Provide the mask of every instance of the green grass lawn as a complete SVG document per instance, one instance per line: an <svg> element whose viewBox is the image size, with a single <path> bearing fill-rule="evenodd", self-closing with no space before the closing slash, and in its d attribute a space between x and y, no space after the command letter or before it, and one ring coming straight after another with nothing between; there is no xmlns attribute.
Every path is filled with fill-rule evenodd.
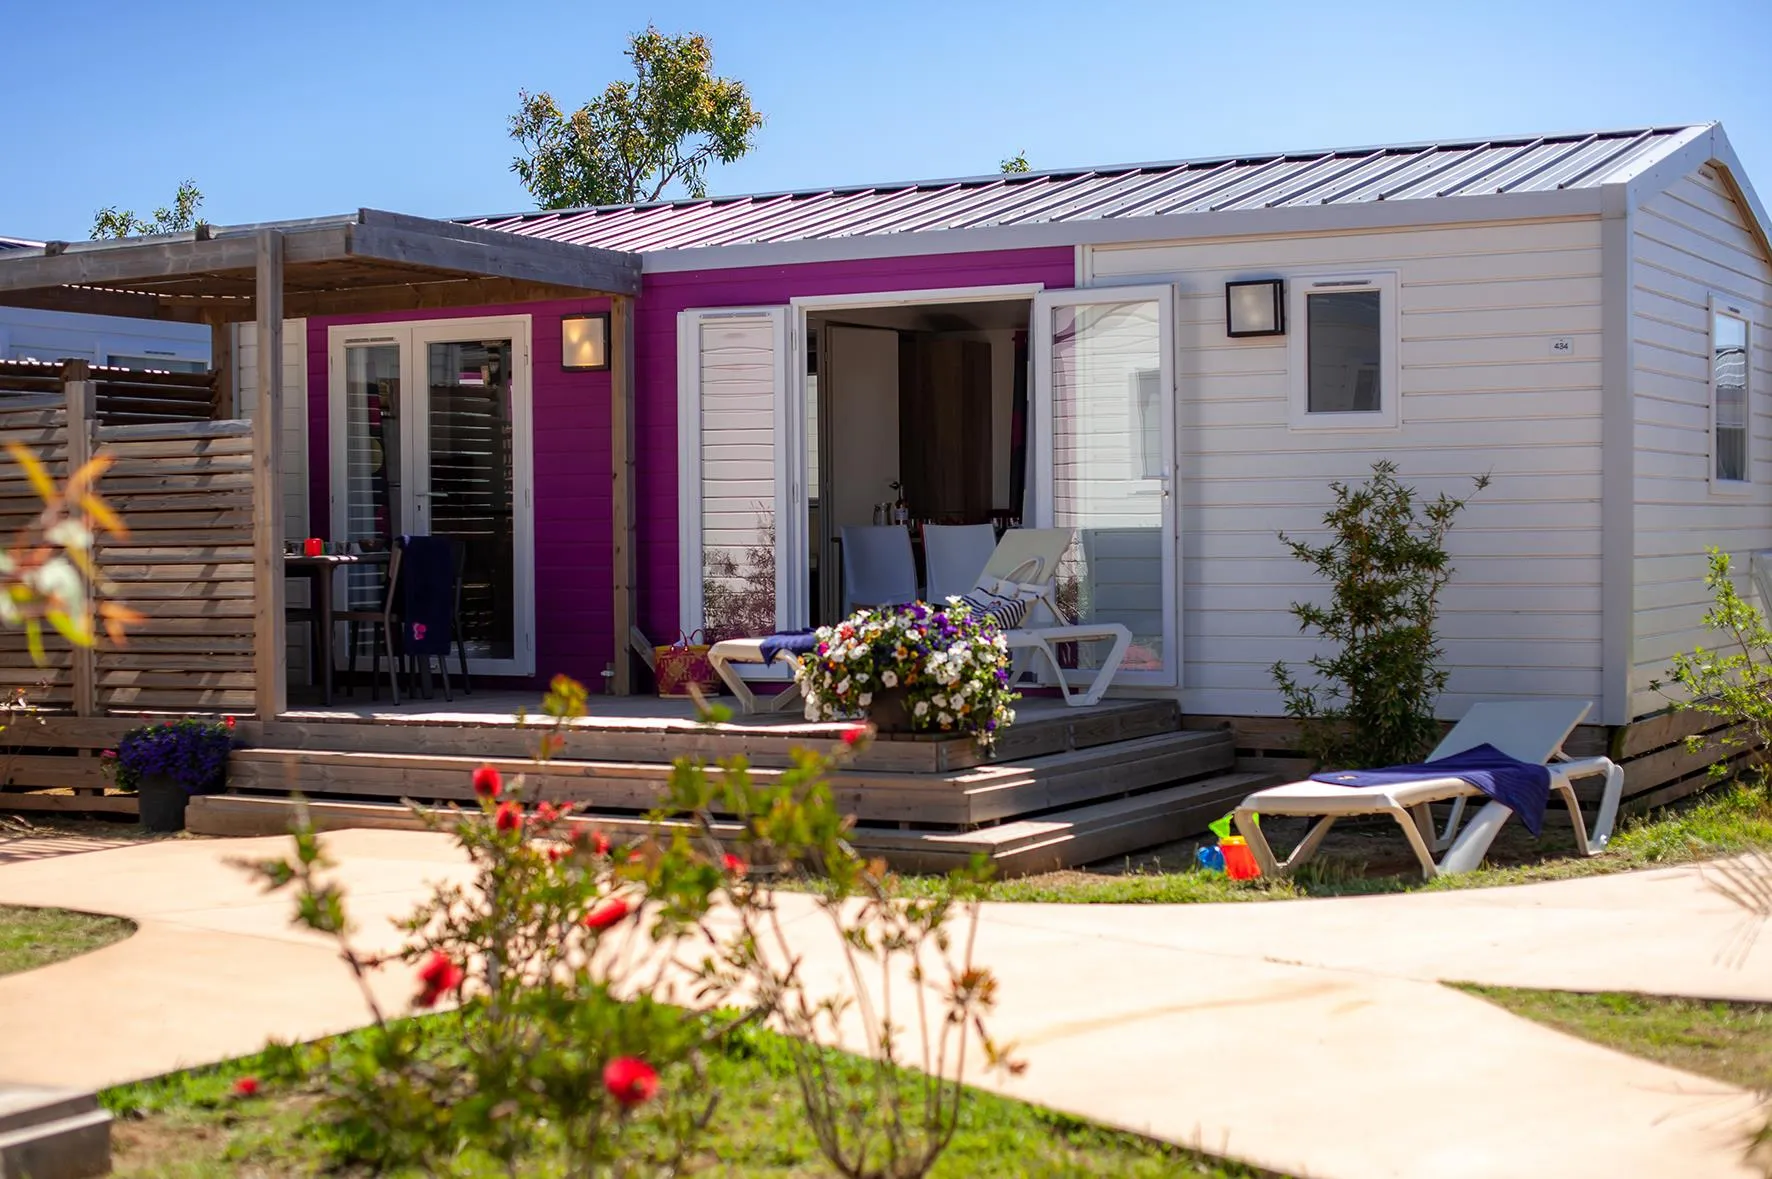
<svg viewBox="0 0 1772 1179"><path fill-rule="evenodd" d="M245 1175L271 1179L320 1173L328 1166L328 1129L318 1110L320 1085L312 1051L274 1048L256 1056L105 1091L100 1100L118 1119L113 1129L114 1173L123 1177L166 1179ZM968 1094L955 1139L932 1173L936 1176L1049 1177L1072 1176L1184 1177L1188 1179L1253 1179L1266 1173L974 1090ZM829 1175L809 1129L792 1078L791 1063L773 1033L745 1029L729 1050L709 1061L708 1078L723 1096L704 1151L691 1169L696 1173L772 1177ZM558 1158L550 1155L539 1136L536 1156L521 1161L519 1174L544 1177L563 1174ZM256 1097L240 1098L231 1093L236 1079L253 1075L262 1085ZM446 1035L455 1023L448 1015L425 1017L424 1026ZM465 1174L492 1176L506 1171L467 1165Z"/></svg>
<svg viewBox="0 0 1772 1179"><path fill-rule="evenodd" d="M57 909L21 907L0 905L0 976L47 965L97 949L128 936L133 930L133 925L125 920Z"/></svg>
<svg viewBox="0 0 1772 1179"><path fill-rule="evenodd" d="M1543 838L1535 841L1518 822L1507 823L1491 848L1489 860L1477 871L1425 881L1400 832L1389 818L1342 823L1333 829L1317 858L1290 879L1232 882L1220 873L1198 871L1192 866L1197 840L1183 841L1115 864L994 881L987 888L988 899L1013 902L1096 903L1170 903L1237 902L1483 887L1572 878L1690 862L1772 845L1772 798L1761 789L1732 785L1715 789L1676 806L1624 820L1603 855L1587 858L1575 857L1572 832L1548 827ZM1282 857L1306 828L1303 820L1272 820L1263 825ZM898 887L911 894L932 891L936 877L901 877ZM1553 799L1553 814L1567 814Z"/></svg>
<svg viewBox="0 0 1772 1179"><path fill-rule="evenodd" d="M1518 1015L1617 1050L1687 1071L1758 1091L1772 1081L1772 1005L1702 1000L1623 993L1590 994L1458 984L1459 989L1491 1001Z"/></svg>

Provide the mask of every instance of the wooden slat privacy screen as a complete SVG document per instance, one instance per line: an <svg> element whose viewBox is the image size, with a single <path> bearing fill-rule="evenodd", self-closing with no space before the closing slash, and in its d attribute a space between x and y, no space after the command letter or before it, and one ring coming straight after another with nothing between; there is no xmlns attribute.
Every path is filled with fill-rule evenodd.
<svg viewBox="0 0 1772 1179"><path fill-rule="evenodd" d="M0 690L24 688L31 705L86 714L148 710L252 712L256 703L253 650L252 424L243 420L203 421L112 426L85 423L91 451L114 459L99 488L130 529L128 537L99 536L95 556L114 599L144 616L118 645L101 637L91 656L90 699L78 699L85 678L74 670L84 658L58 636L48 636L48 667L33 666L22 634L0 630ZM0 395L0 445L16 440L30 447L59 482L67 476L70 439L66 399L59 394ZM0 528L9 536L33 518L42 505L13 462L0 459Z"/></svg>
<svg viewBox="0 0 1772 1179"><path fill-rule="evenodd" d="M7 539L36 519L44 505L18 466L2 453L5 444L19 442L33 452L58 482L66 478L68 449L66 404L60 392L0 397L0 531ZM54 631L45 632L46 666L38 667L32 662L23 631L0 629L0 692L9 697L21 689L31 704L57 710L74 707L73 648Z"/></svg>
<svg viewBox="0 0 1772 1179"><path fill-rule="evenodd" d="M97 711L153 709L250 712L254 709L252 424L244 420L96 428L93 453L114 458L100 488L130 529L127 538L103 537L97 551L99 569L114 588L110 596L146 617L129 626L126 643L117 646L101 638L94 660Z"/></svg>

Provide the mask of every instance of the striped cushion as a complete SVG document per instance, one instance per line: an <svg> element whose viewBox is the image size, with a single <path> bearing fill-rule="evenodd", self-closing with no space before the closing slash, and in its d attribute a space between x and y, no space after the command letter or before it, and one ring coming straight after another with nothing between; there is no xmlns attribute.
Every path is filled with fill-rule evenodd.
<svg viewBox="0 0 1772 1179"><path fill-rule="evenodd" d="M1029 601L1000 597L976 590L962 596L961 600L970 608L974 615L988 617L1004 630L1013 630L1020 627L1029 613L1030 605Z"/></svg>

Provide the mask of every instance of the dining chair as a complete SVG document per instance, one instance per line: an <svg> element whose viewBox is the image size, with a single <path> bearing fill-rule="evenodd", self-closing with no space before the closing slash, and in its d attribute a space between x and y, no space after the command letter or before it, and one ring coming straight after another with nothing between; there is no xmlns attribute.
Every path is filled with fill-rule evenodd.
<svg viewBox="0 0 1772 1179"><path fill-rule="evenodd" d="M436 658L445 701L453 700L448 662L452 640L459 640L460 571L463 561L459 540L437 536L411 535L402 538L404 554L400 615L401 635L400 651L413 678L409 683L409 692L430 697L429 679L432 659ZM456 647L465 665L465 646Z"/></svg>
<svg viewBox="0 0 1772 1179"><path fill-rule="evenodd" d="M404 545L397 539L390 555L382 600L379 609L333 611L333 622L347 622L348 680L347 695L355 696L356 668L360 642L360 628L366 623L372 628L371 701L377 700L381 657L385 653L388 660L389 683L393 704L399 705L398 670L395 642L397 607L399 600ZM333 637L329 634L324 641L331 642Z"/></svg>
<svg viewBox="0 0 1772 1179"><path fill-rule="evenodd" d="M465 650L462 604L468 549L465 541L457 538L449 538L453 556L454 576L454 592L451 628L457 656L464 695L472 694Z"/></svg>
<svg viewBox="0 0 1772 1179"><path fill-rule="evenodd" d="M927 587L926 600L932 603L942 603L952 596L964 595L974 588L996 549L997 539L993 524L983 523L964 525L926 525L923 530L925 569Z"/></svg>
<svg viewBox="0 0 1772 1179"><path fill-rule="evenodd" d="M849 614L862 607L909 603L917 599L917 573L908 529L899 525L880 526L842 526L841 533L844 596L844 613Z"/></svg>

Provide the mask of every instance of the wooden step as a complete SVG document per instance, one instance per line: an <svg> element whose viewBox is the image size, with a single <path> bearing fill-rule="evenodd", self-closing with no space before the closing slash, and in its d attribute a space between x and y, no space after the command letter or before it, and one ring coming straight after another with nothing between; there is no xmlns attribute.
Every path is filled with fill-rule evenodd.
<svg viewBox="0 0 1772 1179"><path fill-rule="evenodd" d="M836 805L862 822L969 827L1192 779L1225 770L1234 764L1234 747L1226 732L1172 732L1019 760L935 773L897 773L844 767L830 776ZM530 796L570 802L598 810L644 812L659 804L673 768L654 762L521 759L353 752L316 752L298 749L250 749L236 752L229 760L229 792L299 794L311 798L472 800L471 777L476 766L491 763L508 777L523 775ZM768 767L752 770L759 780L774 780L782 771Z"/></svg>
<svg viewBox="0 0 1772 1179"><path fill-rule="evenodd" d="M850 837L858 852L880 856L899 871L942 872L968 863L975 854L987 855L1002 876L1062 869L1114 858L1199 833L1252 792L1274 783L1274 775L1261 773L1221 773L1189 783L1157 789L1119 799L1064 808L1035 819L1020 820L963 832L911 831L872 824L858 824ZM301 804L291 798L226 794L194 797L186 816L189 829L200 834L235 836L275 835L288 830ZM422 829L425 824L405 806L388 802L313 800L306 804L310 820L320 831L353 828ZM632 815L586 813L576 820L616 835L643 835L648 824ZM716 829L736 833L736 825L716 824Z"/></svg>

